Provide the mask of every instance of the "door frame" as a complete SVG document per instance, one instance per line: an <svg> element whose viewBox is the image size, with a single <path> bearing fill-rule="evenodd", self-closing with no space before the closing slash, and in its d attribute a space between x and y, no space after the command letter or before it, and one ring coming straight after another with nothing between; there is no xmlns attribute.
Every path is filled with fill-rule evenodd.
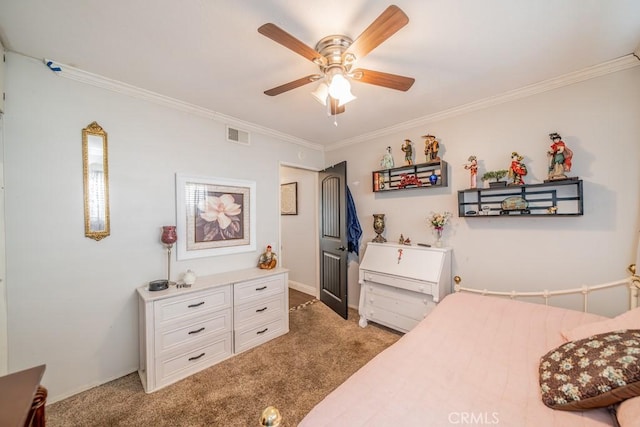
<svg viewBox="0 0 640 427"><path fill-rule="evenodd" d="M282 175L282 167L294 168L314 173L314 182L313 209L314 215L312 227L316 231L314 234L314 275L313 296L318 299L320 298L320 275L319 258L320 254L319 245L319 236L320 224L318 211L319 207L318 184L318 174L322 169L316 168L284 161L279 161L279 177L278 181L280 186ZM282 250L282 215L280 215L280 193L278 190L278 202L277 206L278 212L278 232L279 246L278 251L280 258L280 265L284 265L286 255ZM307 293L308 289L297 289ZM290 288L296 289L295 285Z"/></svg>

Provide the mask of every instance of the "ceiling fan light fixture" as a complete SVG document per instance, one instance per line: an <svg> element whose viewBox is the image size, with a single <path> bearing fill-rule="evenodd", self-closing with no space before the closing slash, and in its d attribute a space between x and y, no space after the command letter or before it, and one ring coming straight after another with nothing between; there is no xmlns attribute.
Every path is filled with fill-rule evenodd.
<svg viewBox="0 0 640 427"><path fill-rule="evenodd" d="M354 95L351 94L351 87L349 82L342 73L337 73L332 76L330 85L329 86L329 93L332 97L338 99L347 98Z"/></svg>
<svg viewBox="0 0 640 427"><path fill-rule="evenodd" d="M339 102L338 101L338 106L341 107L348 103L349 102L354 100L358 98L349 91L345 95L338 98Z"/></svg>
<svg viewBox="0 0 640 427"><path fill-rule="evenodd" d="M318 86L311 94L318 102L324 106L327 106L327 99L329 95L329 88L327 84L323 82L318 85Z"/></svg>

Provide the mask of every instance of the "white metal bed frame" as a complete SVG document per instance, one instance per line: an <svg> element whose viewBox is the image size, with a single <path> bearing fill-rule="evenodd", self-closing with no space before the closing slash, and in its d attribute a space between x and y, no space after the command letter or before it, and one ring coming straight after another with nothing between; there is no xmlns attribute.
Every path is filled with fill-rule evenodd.
<svg viewBox="0 0 640 427"><path fill-rule="evenodd" d="M636 264L632 264L627 268L631 273L630 277L613 282L590 286L584 286L577 288L553 291L545 290L537 292L519 292L514 290L509 292L483 290L463 287L460 284L462 280L460 276L454 276L454 292L467 292L490 296L508 297L512 299L528 297L533 297L544 298L545 305L549 305L550 298L563 295L581 294L583 302L583 311L588 312L588 297L590 293L623 286L627 287L629 291L629 309L633 309L640 306L640 276L636 274ZM260 418L260 425L276 427L281 425L282 418L279 411L274 406L269 406L262 411Z"/></svg>
<svg viewBox="0 0 640 427"><path fill-rule="evenodd" d="M636 275L636 264L631 264L628 269L633 274L629 277L613 282L590 286L585 285L578 288L551 291L547 290L532 292L520 292L513 290L509 292L501 291L490 291L486 289L477 289L464 287L460 285L462 280L459 275L454 277L454 292L466 292L490 296L508 297L512 299L530 297L544 298L545 305L549 305L550 298L563 295L568 295L581 294L583 303L583 311L588 313L588 295L593 292L624 286L628 287L629 293L629 309L633 309L640 306L640 276Z"/></svg>

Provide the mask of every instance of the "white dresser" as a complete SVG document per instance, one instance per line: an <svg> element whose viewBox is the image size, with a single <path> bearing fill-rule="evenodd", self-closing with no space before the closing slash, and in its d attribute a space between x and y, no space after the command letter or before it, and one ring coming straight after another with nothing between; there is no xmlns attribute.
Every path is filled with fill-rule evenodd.
<svg viewBox="0 0 640 427"><path fill-rule="evenodd" d="M369 242L359 268L359 282L361 286L359 306L360 326L365 328L369 320L403 332L407 332L417 325L452 289L451 276L451 249L410 246L388 243L377 243Z"/></svg>
<svg viewBox="0 0 640 427"><path fill-rule="evenodd" d="M288 270L280 268L270 270L249 269L199 277L191 288L180 288L172 287L166 290L151 292L146 285L137 289L139 298L140 377L146 393L150 393L243 351L247 350L288 332Z"/></svg>

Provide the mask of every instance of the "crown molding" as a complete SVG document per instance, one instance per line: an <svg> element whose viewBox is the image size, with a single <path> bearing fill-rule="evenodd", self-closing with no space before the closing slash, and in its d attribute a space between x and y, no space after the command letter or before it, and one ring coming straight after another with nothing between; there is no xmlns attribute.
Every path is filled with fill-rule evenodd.
<svg viewBox="0 0 640 427"><path fill-rule="evenodd" d="M135 98L144 100L246 130L258 133L318 151L332 151L373 139L398 133L410 129L515 100L527 97L587 80L635 67L640 65L640 45L634 53L584 69L506 92L456 107L384 128L326 146L312 142L262 126L153 92L131 85L82 70L71 66L44 58L44 63L52 70L57 67L60 71L53 71L56 75Z"/></svg>
<svg viewBox="0 0 640 427"><path fill-rule="evenodd" d="M527 97L594 78L635 67L640 65L639 57L635 56L638 52L634 53L587 68L513 90L494 96L486 98L412 120L404 122L372 132L352 138L346 139L326 147L324 151L331 151L377 138L392 135L408 129L423 126L428 124L515 100ZM640 52L640 45L637 50Z"/></svg>
<svg viewBox="0 0 640 427"><path fill-rule="evenodd" d="M85 71L77 68L48 59L44 59L44 63L58 76L66 78L135 98L147 101L167 107L236 127L276 138L282 141L288 142L318 151L323 151L324 146L268 128L192 104L169 97L112 79Z"/></svg>

